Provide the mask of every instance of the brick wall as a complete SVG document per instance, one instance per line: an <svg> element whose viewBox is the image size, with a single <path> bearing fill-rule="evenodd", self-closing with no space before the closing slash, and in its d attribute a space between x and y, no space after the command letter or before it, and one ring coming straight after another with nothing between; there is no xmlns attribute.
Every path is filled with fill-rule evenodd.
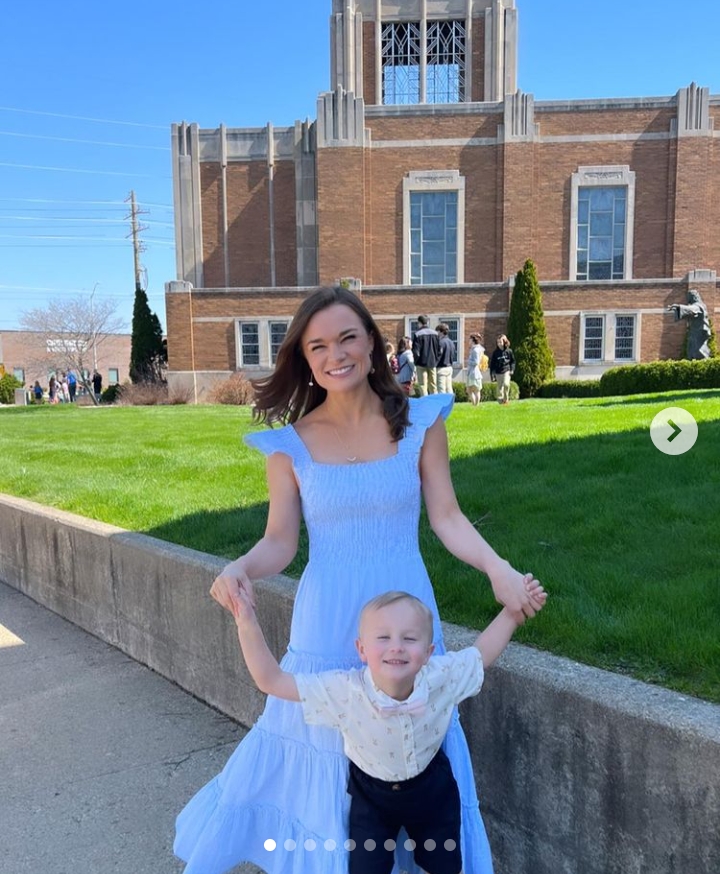
<svg viewBox="0 0 720 874"><path fill-rule="evenodd" d="M366 205L365 196L365 156L361 147L321 148L317 155L318 270L321 284L329 284L344 276L365 277L365 267Z"/></svg>
<svg viewBox="0 0 720 874"><path fill-rule="evenodd" d="M376 83L375 58L375 22L369 21L363 21L363 44L362 48L363 58L363 78L364 100L366 105L376 105L375 95Z"/></svg>
<svg viewBox="0 0 720 874"><path fill-rule="evenodd" d="M47 388L50 371L63 372L69 368L59 355L47 352L47 339L45 334L22 331L0 331L0 362L4 365L6 372L12 374L15 368L23 368L26 387L31 387L37 379L43 388ZM103 378L103 387L107 388L110 383L110 368L118 370L120 384L129 378L130 347L131 338L129 334L113 334L102 337L96 348L97 368ZM83 366L92 373L95 360L92 351Z"/></svg>

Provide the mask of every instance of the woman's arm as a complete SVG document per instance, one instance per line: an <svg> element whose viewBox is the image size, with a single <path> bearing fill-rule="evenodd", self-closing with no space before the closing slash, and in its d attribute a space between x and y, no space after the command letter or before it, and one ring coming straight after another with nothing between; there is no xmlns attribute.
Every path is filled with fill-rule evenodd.
<svg viewBox="0 0 720 874"><path fill-rule="evenodd" d="M496 553L464 515L459 507L450 476L447 436L443 420L439 418L426 432L420 460L420 471L424 499L431 528L446 548L459 559L485 573L490 579L494 594L497 600L508 608L516 621L521 622L525 616L534 616L536 611L525 585L534 578L531 574L522 575Z"/></svg>
<svg viewBox="0 0 720 874"><path fill-rule="evenodd" d="M213 583L209 594L223 607L236 615L236 608L240 585L244 586L253 600L251 581L279 573L291 562L297 551L301 513L299 492L290 457L281 453L274 453L267 458L267 478L269 498L269 510L264 537L244 555L227 565Z"/></svg>

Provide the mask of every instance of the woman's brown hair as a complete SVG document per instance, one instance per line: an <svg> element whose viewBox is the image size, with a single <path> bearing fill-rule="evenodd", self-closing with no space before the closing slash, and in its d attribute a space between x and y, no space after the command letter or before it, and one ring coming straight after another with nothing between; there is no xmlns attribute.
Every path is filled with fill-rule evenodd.
<svg viewBox="0 0 720 874"><path fill-rule="evenodd" d="M388 423L393 441L400 441L409 422L409 406L406 394L393 375L388 362L381 333L370 313L354 292L339 286L319 288L302 302L293 318L278 353L274 372L268 376L252 381L255 397L253 416L256 421L271 424L275 422L294 423L320 405L326 399L327 391L317 384L310 385L311 371L302 350L302 338L311 319L319 312L335 304L345 305L356 313L373 342L371 358L373 371L368 376L370 387L382 399L384 416Z"/></svg>

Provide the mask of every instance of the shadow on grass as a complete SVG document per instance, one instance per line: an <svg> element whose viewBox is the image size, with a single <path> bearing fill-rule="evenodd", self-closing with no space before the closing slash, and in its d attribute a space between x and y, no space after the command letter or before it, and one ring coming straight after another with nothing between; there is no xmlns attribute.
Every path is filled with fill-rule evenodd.
<svg viewBox="0 0 720 874"><path fill-rule="evenodd" d="M716 399L720 398L720 389L706 389L704 390L692 390L652 394L617 396L596 402L594 406L639 405L648 403L650 397L659 404L670 406L673 402L690 400L697 401Z"/></svg>

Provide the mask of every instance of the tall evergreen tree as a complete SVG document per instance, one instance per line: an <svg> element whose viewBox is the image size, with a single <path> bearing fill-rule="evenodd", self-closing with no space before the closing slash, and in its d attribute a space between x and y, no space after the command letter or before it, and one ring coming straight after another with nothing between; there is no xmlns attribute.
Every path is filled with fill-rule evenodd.
<svg viewBox="0 0 720 874"><path fill-rule="evenodd" d="M544 383L554 378L555 364L553 354L548 342L542 304L542 298L534 262L528 258L521 270L517 274L511 300L507 331L516 360L514 379L518 383L521 397L532 397Z"/></svg>
<svg viewBox="0 0 720 874"><path fill-rule="evenodd" d="M129 374L133 383L144 382L159 382L164 380L164 368L167 358L166 348L163 343L162 327L156 314L150 310L146 292L138 286L135 293L132 323L131 350Z"/></svg>

